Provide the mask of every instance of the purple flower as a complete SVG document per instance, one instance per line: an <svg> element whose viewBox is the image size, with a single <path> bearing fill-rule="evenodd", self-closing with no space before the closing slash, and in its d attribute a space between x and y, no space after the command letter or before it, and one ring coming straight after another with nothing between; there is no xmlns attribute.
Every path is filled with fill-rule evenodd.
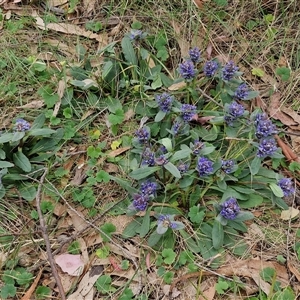
<svg viewBox="0 0 300 300"><path fill-rule="evenodd" d="M159 234L163 234L170 228L173 230L179 230L184 228L185 227L183 223L182 222L174 221L174 219L175 215L159 215L157 223L158 223L157 228L157 233Z"/></svg>
<svg viewBox="0 0 300 300"><path fill-rule="evenodd" d="M174 136L175 136L179 133L181 128L183 124L184 123L176 121L173 125L171 131Z"/></svg>
<svg viewBox="0 0 300 300"><path fill-rule="evenodd" d="M196 63L200 62L200 51L198 47L195 47L191 49L190 48L189 53L190 59L193 63L198 64Z"/></svg>
<svg viewBox="0 0 300 300"><path fill-rule="evenodd" d="M31 126L29 122L28 122L23 119L17 119L15 125L14 130L17 131L25 131L29 130Z"/></svg>
<svg viewBox="0 0 300 300"><path fill-rule="evenodd" d="M258 147L257 156L263 158L269 156L271 156L276 152L277 148L276 142L274 138L269 138L271 139L262 139Z"/></svg>
<svg viewBox="0 0 300 300"><path fill-rule="evenodd" d="M143 127L141 128L137 130L136 129L135 135L137 138L139 142L139 143L144 144L148 142L150 138L150 134L149 130Z"/></svg>
<svg viewBox="0 0 300 300"><path fill-rule="evenodd" d="M238 99L245 100L249 94L249 89L247 85L248 84L242 83L244 84L239 85L234 94L234 98Z"/></svg>
<svg viewBox="0 0 300 300"><path fill-rule="evenodd" d="M144 38L145 37L145 33L142 32L142 30L134 29L132 29L129 34L129 38L132 40L139 40Z"/></svg>
<svg viewBox="0 0 300 300"><path fill-rule="evenodd" d="M154 166L155 164L155 155L153 151L152 152L150 148L146 148L143 153L142 156L142 160L143 158L142 163L143 165Z"/></svg>
<svg viewBox="0 0 300 300"><path fill-rule="evenodd" d="M203 71L204 75L208 77L212 77L215 74L219 67L217 62L213 60L212 60L210 61L209 61L204 64Z"/></svg>
<svg viewBox="0 0 300 300"><path fill-rule="evenodd" d="M258 114L256 117L255 121L256 127L256 131L255 133L257 138L261 138L271 136L278 133L275 125L273 124L271 120L267 119L267 118L266 114Z"/></svg>
<svg viewBox="0 0 300 300"><path fill-rule="evenodd" d="M227 111L232 117L237 118L243 115L245 111L244 107L242 106L244 105L239 104L235 101L233 101L233 103L232 101L228 107Z"/></svg>
<svg viewBox="0 0 300 300"><path fill-rule="evenodd" d="M268 117L266 113L259 113L255 116L254 123L256 127L260 121L264 121L268 120Z"/></svg>
<svg viewBox="0 0 300 300"><path fill-rule="evenodd" d="M227 174L230 174L233 170L235 163L235 161L233 160L222 160L222 165L221 167L223 171Z"/></svg>
<svg viewBox="0 0 300 300"><path fill-rule="evenodd" d="M161 110L166 113L170 112L171 110L173 99L173 97L167 93L164 93L160 95L156 95L155 98L159 106L160 110Z"/></svg>
<svg viewBox="0 0 300 300"><path fill-rule="evenodd" d="M160 166L164 165L168 163L168 159L164 156L166 155L160 155L159 157L155 159L155 163Z"/></svg>
<svg viewBox="0 0 300 300"><path fill-rule="evenodd" d="M196 75L197 71L194 66L193 62L191 60L187 60L180 64L179 65L179 72L180 76L187 80L189 80L193 79Z"/></svg>
<svg viewBox="0 0 300 300"><path fill-rule="evenodd" d="M237 101L234 101L230 103L230 104L227 108L227 114L224 118L225 122L229 125L232 126L234 121L239 117L243 115L245 111L244 107L236 102Z"/></svg>
<svg viewBox="0 0 300 300"><path fill-rule="evenodd" d="M222 69L222 76L223 80L228 81L229 81L233 78L235 74L239 69L234 63L233 61L229 61Z"/></svg>
<svg viewBox="0 0 300 300"><path fill-rule="evenodd" d="M196 113L196 106L188 104L182 104L181 111L181 115L184 121L187 122L191 121L191 120Z"/></svg>
<svg viewBox="0 0 300 300"><path fill-rule="evenodd" d="M221 208L222 208L220 213L225 219L234 220L237 216L240 211L240 208L235 198L230 197L230 198L226 200L222 205L221 203Z"/></svg>
<svg viewBox="0 0 300 300"><path fill-rule="evenodd" d="M199 176L205 176L209 175L213 173L213 162L210 160L204 157L200 157L198 160L197 165L197 169L199 173Z"/></svg>
<svg viewBox="0 0 300 300"><path fill-rule="evenodd" d="M133 197L133 201L131 205L128 208L131 210L145 211L148 205L149 200L149 196L148 195L138 194L134 194Z"/></svg>
<svg viewBox="0 0 300 300"><path fill-rule="evenodd" d="M204 148L205 144L204 143L199 141L200 140L195 140L194 143L191 148L192 148L193 152L194 155L198 155L199 154L201 149Z"/></svg>
<svg viewBox="0 0 300 300"><path fill-rule="evenodd" d="M189 164L185 163L182 161L180 161L177 166L177 168L181 174L185 173L187 172L189 168Z"/></svg>
<svg viewBox="0 0 300 300"><path fill-rule="evenodd" d="M289 196L293 194L294 194L295 190L294 185L291 179L289 178L283 178L278 181L278 186L282 189L284 196Z"/></svg>
<svg viewBox="0 0 300 300"><path fill-rule="evenodd" d="M148 181L142 183L140 189L142 195L146 195L150 196L152 195L154 196L156 192L157 188L158 187L156 182L152 182L148 180Z"/></svg>

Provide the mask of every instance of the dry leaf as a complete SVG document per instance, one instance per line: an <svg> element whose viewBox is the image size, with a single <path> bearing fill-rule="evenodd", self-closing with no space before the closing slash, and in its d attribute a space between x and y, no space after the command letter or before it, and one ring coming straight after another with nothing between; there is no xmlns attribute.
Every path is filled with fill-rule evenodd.
<svg viewBox="0 0 300 300"><path fill-rule="evenodd" d="M281 96L279 92L275 93L270 97L270 104L268 107L268 112L270 116L271 117L275 119L280 120L283 124L288 126L297 124L297 122L295 122L289 114L286 114L282 112L282 107L280 101Z"/></svg>
<svg viewBox="0 0 300 300"><path fill-rule="evenodd" d="M64 272L70 275L71 276L80 276L82 273L83 272L84 264L82 260L80 255L66 254L63 254L55 256L55 261L57 265L59 265L63 272Z"/></svg>
<svg viewBox="0 0 300 300"><path fill-rule="evenodd" d="M94 264L91 268L84 276L81 280L77 288L76 292L75 292L68 297L67 300L74 300L72 299L81 300L87 300L94 299L94 285L95 283L102 273L104 269L103 266L95 265Z"/></svg>
<svg viewBox="0 0 300 300"><path fill-rule="evenodd" d="M51 23L45 24L42 18L38 17L35 17L37 26L41 29L44 30L51 30L68 34L83 36L90 39L94 39L98 41L101 45L102 49L103 48L108 45L108 37L106 33L98 34L92 32L84 29L79 26L73 24L59 23Z"/></svg>
<svg viewBox="0 0 300 300"><path fill-rule="evenodd" d="M32 101L26 104L21 106L17 106L17 108L24 109L38 109L43 107L45 103L43 102L45 101L39 100L35 100L33 101Z"/></svg>
<svg viewBox="0 0 300 300"><path fill-rule="evenodd" d="M292 263L288 261L287 264L289 269L295 276L300 283L300 273L298 269L293 265L292 264Z"/></svg>
<svg viewBox="0 0 300 300"><path fill-rule="evenodd" d="M59 111L61 104L61 100L64 94L64 93L66 86L66 81L63 79L61 79L58 83L57 93L59 97L59 101L56 103L54 108L52 116L56 117Z"/></svg>
<svg viewBox="0 0 300 300"><path fill-rule="evenodd" d="M114 150L107 154L107 156L111 157L115 157L129 150L130 149L132 148L129 146L126 147L119 148L115 150Z"/></svg>
<svg viewBox="0 0 300 300"><path fill-rule="evenodd" d="M175 21L172 21L172 26L176 34L176 38L180 49L181 55L181 57L185 57L189 55L188 54L190 47L188 42L185 38L184 40L183 30L183 26L185 25L179 23Z"/></svg>
<svg viewBox="0 0 300 300"><path fill-rule="evenodd" d="M203 6L203 1L201 0L193 0L193 2L197 7L201 9Z"/></svg>
<svg viewBox="0 0 300 300"><path fill-rule="evenodd" d="M202 295L200 295L199 300L212 300L214 299L215 291L216 291L214 286L211 286L211 287L204 291Z"/></svg>
<svg viewBox="0 0 300 300"><path fill-rule="evenodd" d="M78 232L82 230L82 229L86 227L86 223L85 223L83 214L77 210L75 214L75 212L69 209L67 209L67 211L70 216L72 220L72 224L76 230Z"/></svg>
<svg viewBox="0 0 300 300"><path fill-rule="evenodd" d="M168 87L169 92L170 91L174 91L184 88L186 86L186 82L184 81L180 81L182 82L175 83Z"/></svg>
<svg viewBox="0 0 300 300"><path fill-rule="evenodd" d="M299 210L295 208L291 207L288 208L290 209L284 210L281 212L281 217L279 217L283 220L289 220L294 218L298 216L299 214Z"/></svg>

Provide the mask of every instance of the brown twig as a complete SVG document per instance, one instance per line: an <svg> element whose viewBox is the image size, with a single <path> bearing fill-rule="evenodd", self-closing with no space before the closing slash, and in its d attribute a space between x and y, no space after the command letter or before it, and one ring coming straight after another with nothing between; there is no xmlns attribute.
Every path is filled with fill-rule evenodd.
<svg viewBox="0 0 300 300"><path fill-rule="evenodd" d="M41 203L41 197L42 187L45 180L45 178L48 172L48 170L46 167L43 174L40 179L37 191L36 198L36 205L39 218L41 232L46 246L46 250L48 258L54 278L55 280L62 300L66 300L66 299L61 281L58 274L55 264L51 250L51 247L48 234L47 231L47 226L46 228L45 222L41 209L40 205Z"/></svg>
<svg viewBox="0 0 300 300"><path fill-rule="evenodd" d="M35 289L38 284L39 281L43 271L43 269L40 269L40 270L34 281L31 286L24 295L21 299L22 300L30 300Z"/></svg>

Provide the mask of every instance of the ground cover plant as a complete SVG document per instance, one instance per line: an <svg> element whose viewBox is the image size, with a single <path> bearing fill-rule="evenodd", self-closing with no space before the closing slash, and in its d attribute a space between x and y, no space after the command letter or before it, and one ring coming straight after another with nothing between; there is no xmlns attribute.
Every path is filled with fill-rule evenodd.
<svg viewBox="0 0 300 300"><path fill-rule="evenodd" d="M300 266L298 191L299 153L298 149L299 115L299 47L296 41L299 31L295 1L252 1L248 3L206 2L199 1L147 2L142 4L138 1L111 1L80 3L72 0L61 6L14 3L1 1L0 22L2 52L0 56L0 88L1 122L0 147L0 252L1 262L0 291L1 299L45 299L52 297L67 299L295 299L299 294Z"/></svg>

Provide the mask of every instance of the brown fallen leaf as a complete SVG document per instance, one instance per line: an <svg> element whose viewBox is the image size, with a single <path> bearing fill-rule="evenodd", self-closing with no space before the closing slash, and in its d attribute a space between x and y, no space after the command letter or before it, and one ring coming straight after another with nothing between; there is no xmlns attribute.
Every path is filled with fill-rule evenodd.
<svg viewBox="0 0 300 300"><path fill-rule="evenodd" d="M17 108L22 109L37 109L41 108L45 105L44 101L40 100L36 100L32 101L26 104L21 106L17 106Z"/></svg>
<svg viewBox="0 0 300 300"><path fill-rule="evenodd" d="M111 157L115 157L129 150L130 149L132 148L129 146L125 147L119 148L108 153L107 156Z"/></svg>
<svg viewBox="0 0 300 300"><path fill-rule="evenodd" d="M52 116L56 117L59 111L61 104L62 97L63 97L66 86L66 81L63 79L61 79L58 83L57 93L59 97L59 99L57 103L56 102L53 112Z"/></svg>
<svg viewBox="0 0 300 300"><path fill-rule="evenodd" d="M300 164L300 159L293 151L288 145L286 145L278 135L275 135L275 138L279 146L282 150L282 151L286 158L289 162L294 161L299 162Z"/></svg>
<svg viewBox="0 0 300 300"><path fill-rule="evenodd" d="M290 115L282 112L283 110L282 111L283 108L280 102L281 95L279 92L275 92L270 98L270 104L267 108L267 110L270 116L271 117L278 120L282 123L287 126L296 125L297 123ZM300 123L299 121L298 125Z"/></svg>
<svg viewBox="0 0 300 300"><path fill-rule="evenodd" d="M203 6L203 1L201 0L193 0L193 2L197 7L201 9Z"/></svg>
<svg viewBox="0 0 300 300"><path fill-rule="evenodd" d="M108 45L108 37L106 33L98 34L92 32L84 29L79 26L73 24L59 23L51 23L45 24L43 19L37 16L36 18L35 16L36 22L36 24L40 29L45 30L51 30L67 34L82 36L90 39L94 39L98 41L101 44L102 48L103 48Z"/></svg>
<svg viewBox="0 0 300 300"><path fill-rule="evenodd" d="M181 57L186 57L188 54L190 47L190 46L188 42L184 37L183 32L183 24L180 24L180 23L173 20L172 22L172 26L176 34L176 38L180 49Z"/></svg>
<svg viewBox="0 0 300 300"><path fill-rule="evenodd" d="M290 209L284 210L282 211L281 214L280 218L283 220L288 220L293 219L299 215L299 210L295 208L291 207L288 208Z"/></svg>
<svg viewBox="0 0 300 300"><path fill-rule="evenodd" d="M298 269L289 261L288 260L287 265L289 269L295 276L300 283L300 273Z"/></svg>
<svg viewBox="0 0 300 300"><path fill-rule="evenodd" d="M186 82L184 81L180 81L182 82L175 83L168 87L169 92L170 91L174 91L184 88L186 86Z"/></svg>

